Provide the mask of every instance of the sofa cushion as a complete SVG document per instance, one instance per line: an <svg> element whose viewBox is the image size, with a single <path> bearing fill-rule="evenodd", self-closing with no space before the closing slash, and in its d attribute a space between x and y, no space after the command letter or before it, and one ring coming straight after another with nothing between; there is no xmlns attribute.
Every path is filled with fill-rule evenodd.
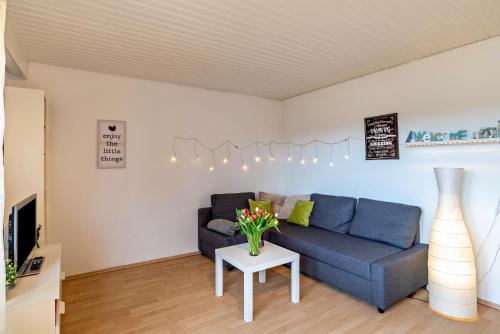
<svg viewBox="0 0 500 334"><path fill-rule="evenodd" d="M210 230L204 226L199 229L199 238L204 242L211 244L215 248L219 248L239 244L247 242L246 236L241 234L238 232L233 236L229 236Z"/></svg>
<svg viewBox="0 0 500 334"><path fill-rule="evenodd" d="M281 232L271 231L270 236L270 241L284 247L316 260L327 264L360 277L370 280L371 276L371 263L375 262L387 256L401 252L400 248L377 242L355 237L350 235L329 231L311 226L307 227L303 227L285 222L280 222L279 228Z"/></svg>
<svg viewBox="0 0 500 334"><path fill-rule="evenodd" d="M316 194L311 194L311 201L315 202L314 208L310 217L310 225L331 231L342 233L346 233L349 231L350 223L354 215L356 204L356 198Z"/></svg>
<svg viewBox="0 0 500 334"><path fill-rule="evenodd" d="M224 219L234 221L236 221L236 209L240 209L249 208L248 200L250 199L255 200L255 194L251 192L244 193L238 193L216 194L211 195L212 219Z"/></svg>
<svg viewBox="0 0 500 334"><path fill-rule="evenodd" d="M272 203L273 213L278 213L283 205L286 196L277 194L263 192L259 192L258 199L260 201L271 201Z"/></svg>
<svg viewBox="0 0 500 334"><path fill-rule="evenodd" d="M405 249L410 248L414 243L419 226L421 211L419 207L395 203L379 201L361 198L358 205L356 212L350 227L349 234L368 239L382 242Z"/></svg>
<svg viewBox="0 0 500 334"><path fill-rule="evenodd" d="M295 207L297 201L300 200L305 201L309 201L310 199L310 195L296 195L292 196L287 196L284 201L284 203L278 214L278 218L281 219L287 219L292 212Z"/></svg>

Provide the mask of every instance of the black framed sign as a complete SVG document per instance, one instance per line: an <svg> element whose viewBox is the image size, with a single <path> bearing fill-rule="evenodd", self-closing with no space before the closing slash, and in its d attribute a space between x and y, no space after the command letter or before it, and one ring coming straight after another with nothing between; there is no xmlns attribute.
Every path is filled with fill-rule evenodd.
<svg viewBox="0 0 500 334"><path fill-rule="evenodd" d="M365 118L365 141L366 149L365 147L366 160L384 160L399 159L398 119L397 113L388 114L379 116Z"/></svg>

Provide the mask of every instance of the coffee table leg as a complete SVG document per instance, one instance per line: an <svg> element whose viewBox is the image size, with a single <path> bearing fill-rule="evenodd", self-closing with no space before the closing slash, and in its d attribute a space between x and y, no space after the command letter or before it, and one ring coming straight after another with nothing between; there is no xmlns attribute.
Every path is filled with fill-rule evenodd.
<svg viewBox="0 0 500 334"><path fill-rule="evenodd" d="M299 260L298 260L291 262L291 299L292 303L299 303L300 297L300 279L299 264Z"/></svg>
<svg viewBox="0 0 500 334"><path fill-rule="evenodd" d="M215 268L215 293L217 297L219 297L223 295L223 259L216 255Z"/></svg>
<svg viewBox="0 0 500 334"><path fill-rule="evenodd" d="M259 271L259 282L261 283L265 283L266 281L266 270L261 270L263 271Z"/></svg>
<svg viewBox="0 0 500 334"><path fill-rule="evenodd" d="M253 319L253 273L246 273L245 271L244 276L244 321L248 323L252 321Z"/></svg>

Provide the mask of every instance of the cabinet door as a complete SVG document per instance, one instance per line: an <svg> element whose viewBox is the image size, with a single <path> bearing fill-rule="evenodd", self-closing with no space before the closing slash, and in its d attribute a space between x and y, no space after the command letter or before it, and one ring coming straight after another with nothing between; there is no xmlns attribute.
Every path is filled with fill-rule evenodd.
<svg viewBox="0 0 500 334"><path fill-rule="evenodd" d="M44 166L45 162L44 153L45 134L44 127L45 109L44 92L40 90L11 87L5 87L5 127L4 150L5 186L5 222L11 212L12 206L33 194L37 193L37 223L42 225L40 241L43 245L45 241L45 236L43 232L45 227L45 217Z"/></svg>
<svg viewBox="0 0 500 334"><path fill-rule="evenodd" d="M8 310L7 319L7 333L24 334L53 334L56 330L56 316L54 302L47 302L31 305L13 310Z"/></svg>

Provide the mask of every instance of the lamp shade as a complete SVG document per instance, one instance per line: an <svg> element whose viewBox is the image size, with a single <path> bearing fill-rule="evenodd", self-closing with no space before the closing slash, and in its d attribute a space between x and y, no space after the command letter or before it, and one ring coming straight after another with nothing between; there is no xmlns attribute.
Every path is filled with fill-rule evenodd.
<svg viewBox="0 0 500 334"><path fill-rule="evenodd" d="M429 245L428 269L429 273L428 285L429 297L429 306L435 313L455 320L468 321L478 320L477 311L476 272L474 254L470 237L463 218L460 200L460 196L463 173L463 168L434 168L439 193L437 210L433 224Z"/></svg>

